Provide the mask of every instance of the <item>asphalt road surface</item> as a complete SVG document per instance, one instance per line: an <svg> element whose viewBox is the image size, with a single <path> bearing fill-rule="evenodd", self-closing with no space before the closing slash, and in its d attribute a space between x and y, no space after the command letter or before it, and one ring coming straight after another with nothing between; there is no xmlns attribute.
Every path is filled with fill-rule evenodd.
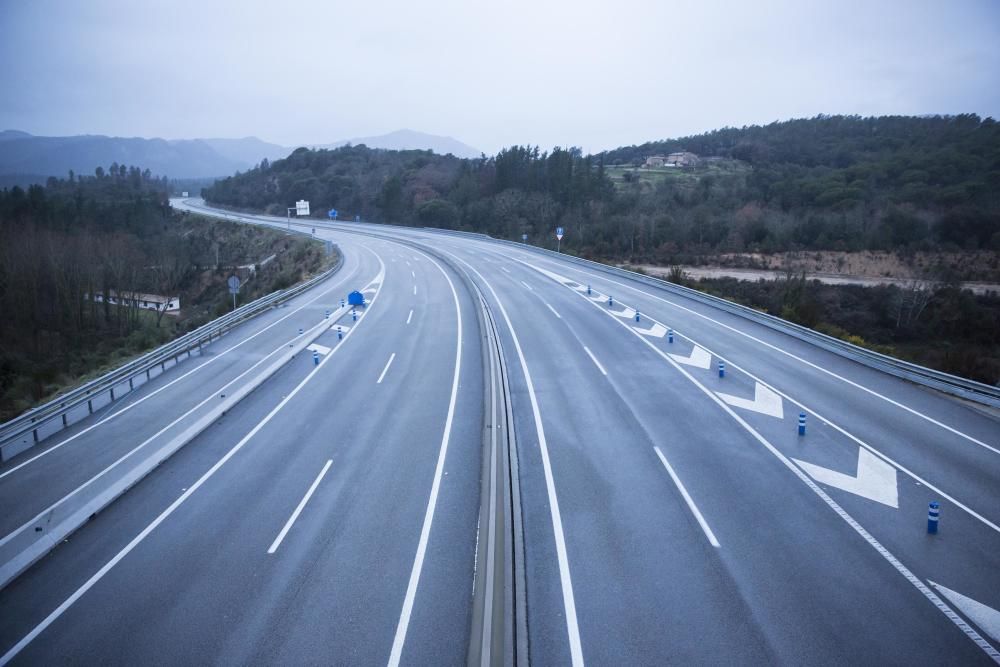
<svg viewBox="0 0 1000 667"><path fill-rule="evenodd" d="M20 664L462 664L469 646L484 421L482 339L470 284L478 285L497 320L512 392L524 538L528 655L534 664L991 664L1000 656L1000 421L987 412L865 367L781 333L666 290L582 266L553 255L480 237L374 225L309 221L300 228L337 243L346 257L341 272L282 308L257 318L73 429L61 432L0 467L1 533L32 529L37 518L135 448L170 434L199 404L325 316L349 290L366 288L371 302L357 322L340 312L343 340L329 327L316 340L320 363L303 353L0 593L0 652ZM928 503L940 502L940 531L927 533ZM285 226L285 219L242 215L247 222ZM201 211L201 201L174 202Z"/></svg>

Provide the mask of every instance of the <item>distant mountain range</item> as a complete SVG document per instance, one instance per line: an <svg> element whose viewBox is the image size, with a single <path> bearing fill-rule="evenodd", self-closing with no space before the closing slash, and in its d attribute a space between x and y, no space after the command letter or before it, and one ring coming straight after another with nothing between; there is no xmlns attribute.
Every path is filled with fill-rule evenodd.
<svg viewBox="0 0 1000 667"><path fill-rule="evenodd" d="M370 148L397 150L429 150L441 155L451 154L461 158L477 158L481 156L481 151L450 137L431 135L407 129L402 129L383 135L350 139L328 144L309 146L313 148L335 148L349 144L356 146L363 144Z"/></svg>
<svg viewBox="0 0 1000 667"><path fill-rule="evenodd" d="M271 161L285 157L295 149L266 142L254 137L231 139L218 138L181 140L111 137L99 135L85 135L58 137L43 137L16 130L0 131L0 187L44 182L49 176L65 177L71 170L79 174L93 174L97 166L105 168L114 163L147 168L155 174L187 179L225 176L251 168L265 158ZM351 139L328 144L316 144L312 148L334 148L348 144L393 150L428 149L440 154L451 153L459 157L479 157L479 151L452 138L426 134L409 130L400 130L385 135Z"/></svg>

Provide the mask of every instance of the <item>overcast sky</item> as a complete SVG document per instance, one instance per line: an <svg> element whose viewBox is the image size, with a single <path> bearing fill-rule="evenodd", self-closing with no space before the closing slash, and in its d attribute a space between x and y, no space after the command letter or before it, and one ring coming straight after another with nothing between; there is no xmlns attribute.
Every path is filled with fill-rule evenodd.
<svg viewBox="0 0 1000 667"><path fill-rule="evenodd" d="M714 129L819 114L947 114L969 112L1000 118L1000 1L918 1L722 2L656 0L402 1L210 1L0 0L0 129L20 129L39 135L89 134L175 138L255 136L285 145L321 143L407 128L454 137L489 153L513 143L583 147L587 152Z"/></svg>

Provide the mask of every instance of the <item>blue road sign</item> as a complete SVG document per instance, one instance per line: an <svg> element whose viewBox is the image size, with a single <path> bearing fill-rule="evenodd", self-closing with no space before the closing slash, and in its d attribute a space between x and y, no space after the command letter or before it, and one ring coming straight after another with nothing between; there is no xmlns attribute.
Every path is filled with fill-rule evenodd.
<svg viewBox="0 0 1000 667"><path fill-rule="evenodd" d="M556 230L556 234L557 240L561 240L563 238L564 234L564 228L562 227L557 227Z"/></svg>
<svg viewBox="0 0 1000 667"><path fill-rule="evenodd" d="M355 222L360 222L360 215L356 215L355 218Z"/></svg>
<svg viewBox="0 0 1000 667"><path fill-rule="evenodd" d="M336 220L338 215L338 211L335 209L330 209L328 212L328 217L332 219Z"/></svg>

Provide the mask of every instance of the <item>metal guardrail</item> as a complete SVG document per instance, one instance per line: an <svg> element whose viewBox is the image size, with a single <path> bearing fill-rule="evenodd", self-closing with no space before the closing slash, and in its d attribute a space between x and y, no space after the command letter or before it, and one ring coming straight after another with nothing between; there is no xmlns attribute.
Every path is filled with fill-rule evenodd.
<svg viewBox="0 0 1000 667"><path fill-rule="evenodd" d="M861 347L774 316L736 303L664 280L566 254L502 239L493 239L498 242L553 256L610 274L631 279L708 305L755 322L864 365L912 382L981 404L1000 408L1000 388L911 363Z"/></svg>
<svg viewBox="0 0 1000 667"><path fill-rule="evenodd" d="M146 375L146 380L150 379L152 370L159 366L162 373L167 362L173 360L176 364L180 356L187 354L189 358L192 351L209 343L234 327L289 299L301 294L338 271L343 263L343 255L338 252L337 263L325 272L295 286L259 298L115 369L5 423L0 425L0 445L22 438L30 432L35 443L39 441L38 430L60 418L64 429L69 425L68 413L86 403L88 407L87 414L93 413L93 401L104 394L108 394L111 402L133 390L137 376ZM116 389L122 389L127 384L129 390L116 393Z"/></svg>
<svg viewBox="0 0 1000 667"><path fill-rule="evenodd" d="M730 301L643 274L535 246L504 239L499 239L480 233L424 227L420 228L391 225L379 225L407 230L420 230L448 235L492 241L566 260L610 274L631 279L705 304L755 322L861 364L914 383L987 406L1000 407L1000 386L993 386L932 369L876 352Z"/></svg>

